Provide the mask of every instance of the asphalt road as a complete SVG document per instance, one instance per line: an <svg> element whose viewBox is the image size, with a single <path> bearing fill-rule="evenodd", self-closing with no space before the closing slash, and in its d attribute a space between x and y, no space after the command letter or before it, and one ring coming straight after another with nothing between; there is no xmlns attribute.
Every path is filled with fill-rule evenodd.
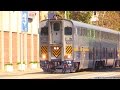
<svg viewBox="0 0 120 90"><path fill-rule="evenodd" d="M80 72L72 73L64 73L66 74L58 73L54 73L52 74L43 72L41 69L34 70L28 71L24 71L20 72L20 71L10 73L6 72L8 73L0 73L0 79L120 79L120 68L113 68L115 69L111 69L97 70L93 71L89 70L85 70Z"/></svg>

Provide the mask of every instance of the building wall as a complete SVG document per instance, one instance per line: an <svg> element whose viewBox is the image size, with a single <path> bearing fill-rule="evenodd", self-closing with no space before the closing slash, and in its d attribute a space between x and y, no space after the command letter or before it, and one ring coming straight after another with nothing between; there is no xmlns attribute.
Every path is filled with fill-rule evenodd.
<svg viewBox="0 0 120 90"><path fill-rule="evenodd" d="M9 58L9 32L4 32L4 62L6 65L9 61L8 62Z"/></svg>
<svg viewBox="0 0 120 90"><path fill-rule="evenodd" d="M0 34L0 68L1 66L1 58L2 52L1 49L2 51L1 46L1 31Z"/></svg>
<svg viewBox="0 0 120 90"><path fill-rule="evenodd" d="M29 63L32 61L39 61L39 49L38 45L39 41L38 33L39 25L39 11L36 11L36 14L34 18L33 17L33 21L28 23L28 32L21 32L22 26L22 19L21 21L22 16L22 12L20 11L0 11L0 69L5 69L5 64L11 63L13 64L15 69L17 68L17 63L20 62L25 62L29 67Z"/></svg>
<svg viewBox="0 0 120 90"><path fill-rule="evenodd" d="M30 63L31 59L31 37L29 33L27 36L27 63Z"/></svg>
<svg viewBox="0 0 120 90"><path fill-rule="evenodd" d="M13 32L18 32L16 31L21 32L22 27L21 29L22 26L21 25L22 19L21 21L22 12L20 11L0 11L0 18L2 17L2 19L0 19L0 22L1 20L0 24L3 28L3 31L10 31L11 30ZM28 23L28 28L29 26L28 31L27 33L32 34L30 33L37 34L38 34L39 22L39 11L36 11L36 16L34 17L32 22L30 23ZM0 26L0 30L1 32L1 28Z"/></svg>
<svg viewBox="0 0 120 90"><path fill-rule="evenodd" d="M37 61L37 44L38 40L37 39L37 35L34 35L33 39L34 43L34 60Z"/></svg>
<svg viewBox="0 0 120 90"><path fill-rule="evenodd" d="M12 35L12 61L15 67L16 67L17 61L17 33L13 32Z"/></svg>

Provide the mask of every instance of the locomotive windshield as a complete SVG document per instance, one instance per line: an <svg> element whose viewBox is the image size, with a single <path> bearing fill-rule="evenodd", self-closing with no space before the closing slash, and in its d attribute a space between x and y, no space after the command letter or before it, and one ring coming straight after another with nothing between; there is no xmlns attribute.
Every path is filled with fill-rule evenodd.
<svg viewBox="0 0 120 90"><path fill-rule="evenodd" d="M60 29L60 23L54 23L54 28L53 26L54 30L55 31L59 31Z"/></svg>
<svg viewBox="0 0 120 90"><path fill-rule="evenodd" d="M72 35L72 28L70 27L65 27L65 35Z"/></svg>
<svg viewBox="0 0 120 90"><path fill-rule="evenodd" d="M41 30L41 35L48 35L48 27L42 27Z"/></svg>

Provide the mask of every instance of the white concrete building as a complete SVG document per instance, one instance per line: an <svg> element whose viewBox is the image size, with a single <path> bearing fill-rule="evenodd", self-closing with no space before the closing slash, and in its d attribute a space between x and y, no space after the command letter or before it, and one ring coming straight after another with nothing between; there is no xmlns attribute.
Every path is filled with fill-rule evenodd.
<svg viewBox="0 0 120 90"><path fill-rule="evenodd" d="M6 63L7 64L11 64L13 67L13 69L17 69L18 64L16 63L25 63L28 68L29 66L31 61L35 61L39 62L39 37L38 33L39 25L39 11L27 11L26 13L28 14L28 18L24 20L29 20L27 24L24 23L24 25L26 25L28 24L28 31L26 32L22 32L22 30L23 22L22 24L23 14L22 16L23 12L21 11L0 11L0 70L5 70ZM25 22L27 21L23 21Z"/></svg>

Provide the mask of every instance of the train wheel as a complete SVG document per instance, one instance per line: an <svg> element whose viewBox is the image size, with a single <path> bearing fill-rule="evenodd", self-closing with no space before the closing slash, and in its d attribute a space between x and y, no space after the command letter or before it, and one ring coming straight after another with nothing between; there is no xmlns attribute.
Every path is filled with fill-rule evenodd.
<svg viewBox="0 0 120 90"><path fill-rule="evenodd" d="M96 60L95 65L95 70L99 69L98 68L98 62Z"/></svg>
<svg viewBox="0 0 120 90"><path fill-rule="evenodd" d="M78 63L75 63L75 72L79 72L79 67L80 63L76 62Z"/></svg>
<svg viewBox="0 0 120 90"><path fill-rule="evenodd" d="M70 73L74 73L75 71L75 69L71 68L70 71Z"/></svg>
<svg viewBox="0 0 120 90"><path fill-rule="evenodd" d="M65 67L63 70L62 68L62 73L64 73L64 75L66 71Z"/></svg>
<svg viewBox="0 0 120 90"><path fill-rule="evenodd" d="M98 61L95 63L95 67L96 71L97 69L101 69L105 68L105 62L103 61Z"/></svg>

